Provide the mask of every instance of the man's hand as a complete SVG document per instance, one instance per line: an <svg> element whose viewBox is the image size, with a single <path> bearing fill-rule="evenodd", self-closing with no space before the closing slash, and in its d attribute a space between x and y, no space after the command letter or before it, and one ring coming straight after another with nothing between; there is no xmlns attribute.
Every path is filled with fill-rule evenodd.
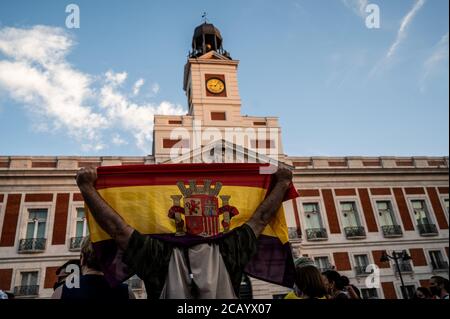
<svg viewBox="0 0 450 319"><path fill-rule="evenodd" d="M85 189L90 187L94 187L95 183L97 179L97 175L96 168L90 167L86 167L88 168L82 168L77 172L76 179L77 184L80 189Z"/></svg>
<svg viewBox="0 0 450 319"><path fill-rule="evenodd" d="M292 182L293 175L292 174L291 170L290 170L286 168L279 168L275 174L276 182L277 184L281 184L287 186L289 186Z"/></svg>

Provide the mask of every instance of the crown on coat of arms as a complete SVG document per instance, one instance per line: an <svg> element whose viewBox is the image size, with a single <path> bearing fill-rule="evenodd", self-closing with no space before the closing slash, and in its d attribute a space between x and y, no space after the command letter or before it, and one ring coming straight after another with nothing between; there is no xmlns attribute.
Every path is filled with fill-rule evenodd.
<svg viewBox="0 0 450 319"><path fill-rule="evenodd" d="M204 180L202 186L198 185L196 180L190 180L187 188L183 181L178 181L177 184L178 187L183 196L187 198L193 195L205 195L217 197L222 187L222 183L218 182L215 183L214 187L212 187L212 180Z"/></svg>

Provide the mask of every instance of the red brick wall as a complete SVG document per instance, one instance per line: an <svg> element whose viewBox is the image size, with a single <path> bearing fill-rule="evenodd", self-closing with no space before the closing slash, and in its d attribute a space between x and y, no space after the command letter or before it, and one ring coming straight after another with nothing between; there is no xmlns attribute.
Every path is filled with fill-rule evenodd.
<svg viewBox="0 0 450 319"><path fill-rule="evenodd" d="M42 194L26 194L25 197L25 202L51 202L53 199L53 194L44 194L40 193Z"/></svg>
<svg viewBox="0 0 450 319"><path fill-rule="evenodd" d="M385 299L398 299L397 294L396 294L393 282L383 282L381 283L384 294Z"/></svg>
<svg viewBox="0 0 450 319"><path fill-rule="evenodd" d="M69 200L69 193L57 194L55 212L55 216L53 232L52 244L55 245L65 244L66 231L67 223Z"/></svg>
<svg viewBox="0 0 450 319"><path fill-rule="evenodd" d="M84 201L83 197L82 197L81 193L76 193L74 194L73 195L73 201Z"/></svg>
<svg viewBox="0 0 450 319"><path fill-rule="evenodd" d="M14 246L14 242L16 233L17 226L21 200L22 194L8 194L7 201L5 213L2 232L0 242L0 247Z"/></svg>
<svg viewBox="0 0 450 319"><path fill-rule="evenodd" d="M324 203L327 216L328 222L330 229L330 233L339 233L341 232L338 220L337 213L334 201L333 195L331 189L322 189L322 195Z"/></svg>
<svg viewBox="0 0 450 319"><path fill-rule="evenodd" d="M410 255L412 259L414 266L427 266L427 264L425 254L423 249L421 248L411 248L413 249L409 249Z"/></svg>
<svg viewBox="0 0 450 319"><path fill-rule="evenodd" d="M338 271L342 271L351 270L351 265L348 253L346 252L334 252L333 255L336 268Z"/></svg>
<svg viewBox="0 0 450 319"><path fill-rule="evenodd" d="M11 289L11 285L13 269L0 269L0 289L5 291L9 291Z"/></svg>
<svg viewBox="0 0 450 319"><path fill-rule="evenodd" d="M367 226L369 232L378 232L378 227L376 222L374 213L370 200L369 194L367 189L358 189L358 191L362 206Z"/></svg>
<svg viewBox="0 0 450 319"><path fill-rule="evenodd" d="M441 230L442 229L448 229L449 227L447 220L438 195L436 189L433 187L428 187L427 190L428 195L430 199L438 224Z"/></svg>
<svg viewBox="0 0 450 319"><path fill-rule="evenodd" d="M356 193L355 189L349 188L351 189L335 189L335 195L338 196L355 196L356 194Z"/></svg>
<svg viewBox="0 0 450 319"><path fill-rule="evenodd" d="M409 195L425 194L424 189L421 187L411 187L409 188L405 188L405 193Z"/></svg>
<svg viewBox="0 0 450 319"><path fill-rule="evenodd" d="M54 284L55 283L57 279L56 274L56 270L60 267L46 267L45 278L44 284L44 288L53 288Z"/></svg>
<svg viewBox="0 0 450 319"><path fill-rule="evenodd" d="M319 190L315 189L299 189L298 192L300 197L315 197L320 196Z"/></svg>
<svg viewBox="0 0 450 319"><path fill-rule="evenodd" d="M376 265L380 268L385 268L383 269L390 268L390 264L388 261L384 262L381 262L380 260L383 254L383 253L387 252L384 250L375 250L377 251L372 251L373 258Z"/></svg>
<svg viewBox="0 0 450 319"><path fill-rule="evenodd" d="M391 191L390 188L371 188L370 191L372 195L391 195Z"/></svg>
<svg viewBox="0 0 450 319"><path fill-rule="evenodd" d="M403 192L401 188L395 188L393 189L395 196L395 197L399 211L403 224L405 231L414 230L414 227L410 216L405 198Z"/></svg>

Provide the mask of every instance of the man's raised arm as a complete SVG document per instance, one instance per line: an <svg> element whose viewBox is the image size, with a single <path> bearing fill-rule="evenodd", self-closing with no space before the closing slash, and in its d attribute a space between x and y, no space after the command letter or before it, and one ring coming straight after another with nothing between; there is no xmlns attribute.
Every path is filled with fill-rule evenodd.
<svg viewBox="0 0 450 319"><path fill-rule="evenodd" d="M247 223L252 229L257 238L275 215L282 203L286 192L288 189L292 181L292 173L289 169L281 168L275 173L276 183L274 187L270 193L258 207L250 219Z"/></svg>
<svg viewBox="0 0 450 319"><path fill-rule="evenodd" d="M78 171L76 178L76 181L85 201L97 223L114 239L119 247L124 250L127 248L129 240L134 229L130 226L119 216L115 210L108 205L98 193L94 186L97 177L96 168L83 168Z"/></svg>

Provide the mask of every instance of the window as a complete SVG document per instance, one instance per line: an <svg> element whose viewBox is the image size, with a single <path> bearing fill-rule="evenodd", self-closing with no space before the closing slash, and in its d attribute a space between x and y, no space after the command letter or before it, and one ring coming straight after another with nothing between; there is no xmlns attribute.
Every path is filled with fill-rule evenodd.
<svg viewBox="0 0 450 319"><path fill-rule="evenodd" d="M85 212L83 207L82 209L81 207L76 209L77 213L76 226L76 232L75 237L84 237L90 234L87 226L87 220L85 216Z"/></svg>
<svg viewBox="0 0 450 319"><path fill-rule="evenodd" d="M327 235L326 231L323 227L321 216L318 203L303 203L303 208L305 216L306 235L308 240L314 240L327 239Z"/></svg>
<svg viewBox="0 0 450 319"><path fill-rule="evenodd" d="M411 201L415 217L420 234L422 235L437 234L437 229L435 225L431 223L427 206L424 200L413 200Z"/></svg>
<svg viewBox="0 0 450 319"><path fill-rule="evenodd" d="M27 239L45 238L45 234L47 215L47 209L30 209L29 212L29 216L27 225L26 238Z"/></svg>
<svg viewBox="0 0 450 319"><path fill-rule="evenodd" d="M398 260L398 265L402 273L409 273L413 272L412 264L411 263L411 259L404 260L401 256L409 255L407 254L409 253L405 250L404 250L400 252L393 252L393 254L395 254L399 257ZM394 262L394 266L393 264L396 273L398 273L398 271L397 267Z"/></svg>
<svg viewBox="0 0 450 319"><path fill-rule="evenodd" d="M322 256L318 257L316 257L315 256L314 261L318 269L322 272L332 269L328 256Z"/></svg>
<svg viewBox="0 0 450 319"><path fill-rule="evenodd" d="M225 121L226 119L226 113L224 112L211 112L211 120L216 121Z"/></svg>
<svg viewBox="0 0 450 319"><path fill-rule="evenodd" d="M403 287L401 287L402 295L404 299L410 299L414 296L416 289L415 285L406 285Z"/></svg>
<svg viewBox="0 0 450 319"><path fill-rule="evenodd" d="M365 237L365 231L361 224L357 210L355 202L341 202L341 213L342 211L344 230L347 238L352 238Z"/></svg>
<svg viewBox="0 0 450 319"><path fill-rule="evenodd" d="M365 254L360 254L358 255L354 255L355 265L355 271L357 275L363 275L368 274L366 271L366 269L369 264L369 260L367 255Z"/></svg>
<svg viewBox="0 0 450 319"><path fill-rule="evenodd" d="M38 295L39 287L37 283L38 281L38 274L37 270L32 272L22 272L21 275L21 281L20 286L15 287L15 291L14 292L16 296L23 296Z"/></svg>
<svg viewBox="0 0 450 319"><path fill-rule="evenodd" d="M437 250L433 251L429 251L429 255L431 260L431 265L432 263L433 270L439 270L448 271L448 264L449 263L445 262L442 252L440 250Z"/></svg>
<svg viewBox="0 0 450 319"><path fill-rule="evenodd" d="M377 288L362 288L361 291L362 299L378 299L378 293L376 289Z"/></svg>
<svg viewBox="0 0 450 319"><path fill-rule="evenodd" d="M391 201L377 201L376 204L379 216L380 216L380 222L383 233L385 237L393 237L397 236L402 235L401 227L397 224L393 210Z"/></svg>
<svg viewBox="0 0 450 319"><path fill-rule="evenodd" d="M447 213L448 215L449 213L449 198L444 198L444 206L445 210Z"/></svg>

